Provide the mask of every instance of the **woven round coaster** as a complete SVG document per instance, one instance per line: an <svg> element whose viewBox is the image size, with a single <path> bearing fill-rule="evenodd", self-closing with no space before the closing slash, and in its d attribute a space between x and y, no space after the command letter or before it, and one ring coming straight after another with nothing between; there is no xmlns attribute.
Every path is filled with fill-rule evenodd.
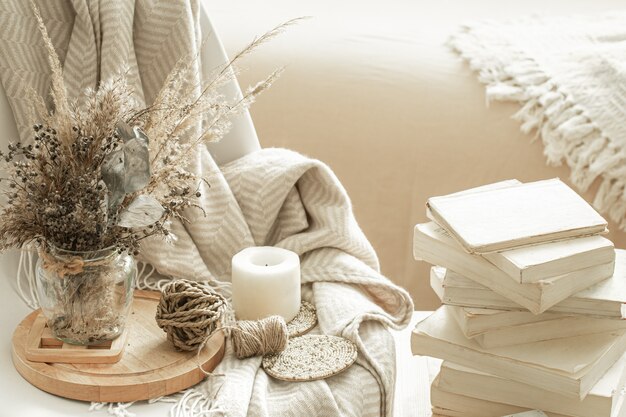
<svg viewBox="0 0 626 417"><path fill-rule="evenodd" d="M302 301L301 304L300 309L296 316L287 324L287 328L289 337L295 337L303 334L315 327L317 320L316 309L314 305L306 301Z"/></svg>
<svg viewBox="0 0 626 417"><path fill-rule="evenodd" d="M322 379L338 374L354 363L357 357L357 349L354 343L344 338L326 335L307 335L289 339L287 348L279 354L264 356L262 364L267 374L277 379L288 381L308 381Z"/></svg>

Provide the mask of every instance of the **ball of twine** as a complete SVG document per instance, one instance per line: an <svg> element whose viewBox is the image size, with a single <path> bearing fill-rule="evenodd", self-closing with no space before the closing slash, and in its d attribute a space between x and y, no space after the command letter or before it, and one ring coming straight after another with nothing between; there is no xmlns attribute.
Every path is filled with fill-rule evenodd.
<svg viewBox="0 0 626 417"><path fill-rule="evenodd" d="M221 319L227 307L227 302L224 297L213 290L207 284L183 279L179 279L166 284L161 291L161 297L157 307L156 320L158 325L166 332L168 340L172 342L175 347L181 350L190 351L198 349L213 332L219 327Z"/></svg>
<svg viewBox="0 0 626 417"><path fill-rule="evenodd" d="M273 316L257 321L238 321L233 325L223 325L222 318L229 309L228 304L224 297L216 292L209 285L193 281L180 279L166 284L161 291L161 297L157 308L156 319L157 323L166 333L168 338L177 349L188 351L201 349L203 345L214 332L221 329L230 330L233 347L236 356L241 359L253 356L278 353L284 350L289 340L287 326L284 319L280 316Z"/></svg>
<svg viewBox="0 0 626 417"><path fill-rule="evenodd" d="M232 332L232 342L235 355L240 359L260 355L280 353L286 348L289 337L286 323L283 317L277 315L254 321L237 321Z"/></svg>

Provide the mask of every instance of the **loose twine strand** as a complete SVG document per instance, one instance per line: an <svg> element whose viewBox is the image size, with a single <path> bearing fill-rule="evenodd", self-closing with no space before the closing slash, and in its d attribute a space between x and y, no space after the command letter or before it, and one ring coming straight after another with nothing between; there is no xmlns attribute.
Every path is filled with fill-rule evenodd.
<svg viewBox="0 0 626 417"><path fill-rule="evenodd" d="M213 290L209 285L191 280L179 279L166 284L162 289L161 296L157 309L156 318L157 323L166 333L168 338L177 349L188 351L198 350L197 358L211 337L224 329L230 334L235 355L240 359L261 355L281 352L286 347L288 340L287 325L281 316L273 316L257 321L242 321L226 320L227 315L232 317L232 311L225 298ZM208 375L214 375L207 372L200 367L203 372Z"/></svg>

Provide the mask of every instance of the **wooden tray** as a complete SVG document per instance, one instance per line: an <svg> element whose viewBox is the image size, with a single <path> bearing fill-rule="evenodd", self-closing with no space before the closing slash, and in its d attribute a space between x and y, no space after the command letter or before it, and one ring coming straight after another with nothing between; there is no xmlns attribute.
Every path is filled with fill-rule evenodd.
<svg viewBox="0 0 626 417"><path fill-rule="evenodd" d="M112 341L109 341L87 346L81 345L72 345L59 340L52 335L52 331L48 328L45 316L38 309L38 314L30 327L24 351L26 359L33 362L74 363L115 363L119 361L123 354L128 334L128 329L126 328L121 335Z"/></svg>
<svg viewBox="0 0 626 417"><path fill-rule="evenodd" d="M86 401L105 402L122 402L144 400L174 393L185 389L201 381L206 376L198 367L199 362L205 371L212 371L220 362L224 353L225 339L223 333L215 334L205 347L198 358L195 352L179 352L166 339L166 335L157 325L155 319L156 307L160 296L159 292L136 290L131 314L127 323L128 333L125 350L119 362L109 364L47 363L30 361L25 357L29 331L40 311L35 311L27 316L18 326L13 334L12 345L12 354L14 366L21 375L33 385L47 392L68 398Z"/></svg>

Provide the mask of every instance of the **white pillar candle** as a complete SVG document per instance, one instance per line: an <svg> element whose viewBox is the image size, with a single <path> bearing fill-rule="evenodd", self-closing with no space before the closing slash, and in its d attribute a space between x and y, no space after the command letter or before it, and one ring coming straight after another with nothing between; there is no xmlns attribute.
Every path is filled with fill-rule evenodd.
<svg viewBox="0 0 626 417"><path fill-rule="evenodd" d="M299 256L295 253L285 249L274 247L249 247L236 254L232 259L232 297L236 318L240 320L256 320L275 315L280 315L288 322L294 318L299 311L301 300L301 290L300 263Z"/></svg>

